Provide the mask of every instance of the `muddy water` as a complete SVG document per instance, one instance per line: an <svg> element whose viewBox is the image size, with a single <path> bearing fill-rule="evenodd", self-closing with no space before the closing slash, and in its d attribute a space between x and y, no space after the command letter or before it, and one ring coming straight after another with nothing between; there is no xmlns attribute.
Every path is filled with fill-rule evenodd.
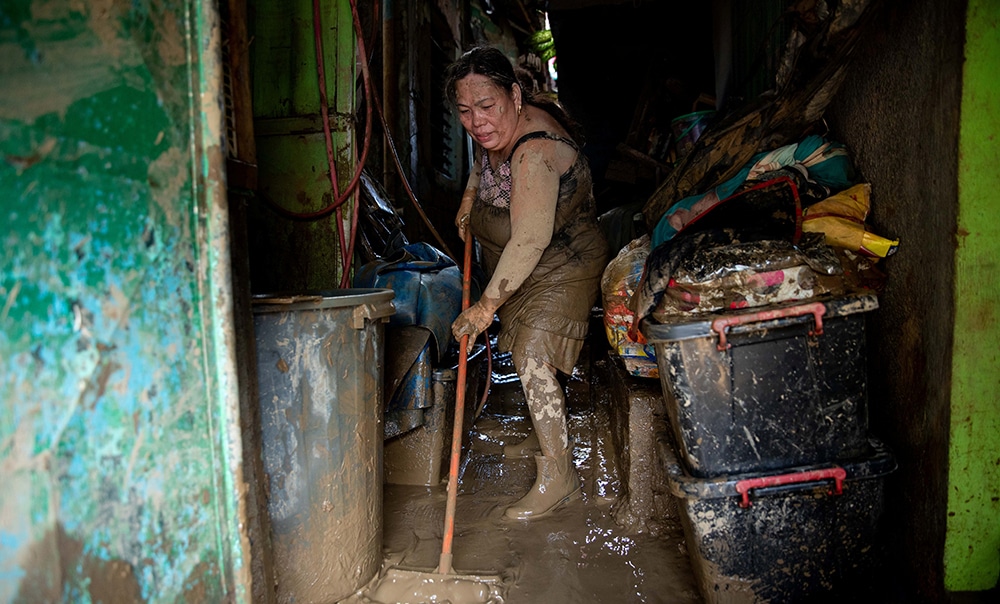
<svg viewBox="0 0 1000 604"><path fill-rule="evenodd" d="M700 602L687 557L679 521L670 514L660 520L656 534L629 532L614 522L612 511L618 498L619 481L611 453L606 396L600 396L601 385L588 383L586 368L567 380L570 437L575 441L574 462L584 485L582 500L568 504L549 517L529 522L503 520L504 508L518 499L533 483L535 468L533 459L506 460L502 455L502 446L522 439L531 428L518 382L495 384L484 412L474 423L471 449L464 460L457 506L453 566L459 577L451 583L433 574L439 562L446 498L445 486L425 487L386 485L384 493L384 566L379 578L347 602L451 602L458 604L473 602L537 603L622 602L693 603ZM502 360L493 367L498 374L505 372ZM496 583L463 579L492 578Z"/></svg>

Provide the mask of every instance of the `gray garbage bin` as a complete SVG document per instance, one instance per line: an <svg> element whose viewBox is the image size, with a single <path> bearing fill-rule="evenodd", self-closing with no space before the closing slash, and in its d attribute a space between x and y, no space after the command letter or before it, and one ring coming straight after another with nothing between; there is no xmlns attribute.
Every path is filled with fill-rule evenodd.
<svg viewBox="0 0 1000 604"><path fill-rule="evenodd" d="M268 502L278 602L336 602L347 597L373 578L382 562L383 404L382 379L384 329L382 319L394 313L392 289L342 289L295 296L256 296L253 303L264 466L268 481Z"/></svg>

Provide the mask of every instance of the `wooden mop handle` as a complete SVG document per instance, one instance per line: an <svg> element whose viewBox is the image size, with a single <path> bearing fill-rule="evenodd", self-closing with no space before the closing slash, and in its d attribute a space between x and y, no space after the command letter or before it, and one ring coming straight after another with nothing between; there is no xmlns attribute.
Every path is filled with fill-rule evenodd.
<svg viewBox="0 0 1000 604"><path fill-rule="evenodd" d="M445 520L441 553L438 570L439 574L452 574L452 550L457 499L458 477L463 431L469 336L466 334L461 338L456 383L456 399L452 440ZM462 297L462 312L470 306L471 261L473 236L467 229L465 240Z"/></svg>

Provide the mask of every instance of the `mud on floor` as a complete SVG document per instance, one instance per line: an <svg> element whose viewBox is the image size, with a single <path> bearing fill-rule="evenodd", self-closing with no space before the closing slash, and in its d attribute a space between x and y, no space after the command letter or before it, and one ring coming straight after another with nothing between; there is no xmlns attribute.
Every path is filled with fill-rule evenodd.
<svg viewBox="0 0 1000 604"><path fill-rule="evenodd" d="M568 504L549 517L529 522L502 520L503 509L523 495L534 482L534 459L504 459L502 445L521 440L531 428L518 381L495 382L483 413L474 423L471 448L463 462L457 508L453 551L455 572L499 576L501 580L491 601L511 604L603 602L695 603L700 601L687 557L682 529L674 516L658 521L656 534L631 534L616 524L612 513L621 487L612 460L606 405L609 399L601 384L590 384L589 363L583 363L566 383L570 436L575 440L574 461L583 483L583 499ZM387 568L399 567L433 572L439 562L446 501L445 482L437 488L385 485L383 541ZM493 376L510 375L502 357L494 361ZM449 589L442 589L431 602L460 601L448 599ZM348 602L374 602L369 596L360 593Z"/></svg>

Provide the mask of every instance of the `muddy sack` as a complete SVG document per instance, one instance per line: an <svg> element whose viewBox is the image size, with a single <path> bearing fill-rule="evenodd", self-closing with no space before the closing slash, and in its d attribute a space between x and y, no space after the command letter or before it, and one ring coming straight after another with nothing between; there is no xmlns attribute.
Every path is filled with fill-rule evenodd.
<svg viewBox="0 0 1000 604"><path fill-rule="evenodd" d="M659 322L669 321L671 317L745 308L761 307L784 302L809 299L819 295L844 293L843 271L840 259L832 248L824 243L821 234L805 234L798 244L783 240L765 240L695 249L689 257L677 267L652 315Z"/></svg>
<svg viewBox="0 0 1000 604"><path fill-rule="evenodd" d="M629 308L636 314L629 334L633 340L642 341L638 323L652 313L675 277L675 272L697 252L730 245L782 240L797 243L801 236L801 220L804 201L811 203L825 196L824 188L808 181L804 175L793 169L783 169L763 174L761 182L748 182L735 193L705 212L677 235L659 245L655 245L655 235L651 238L653 247L646 261L642 276L629 301Z"/></svg>
<svg viewBox="0 0 1000 604"><path fill-rule="evenodd" d="M624 246L613 260L607 266L602 276L601 285L604 328L609 343L630 374L639 377L655 378L659 377L654 347L634 339L629 333L635 315L628 306L628 302L639 282L645 262L650 250L649 235L643 235Z"/></svg>

